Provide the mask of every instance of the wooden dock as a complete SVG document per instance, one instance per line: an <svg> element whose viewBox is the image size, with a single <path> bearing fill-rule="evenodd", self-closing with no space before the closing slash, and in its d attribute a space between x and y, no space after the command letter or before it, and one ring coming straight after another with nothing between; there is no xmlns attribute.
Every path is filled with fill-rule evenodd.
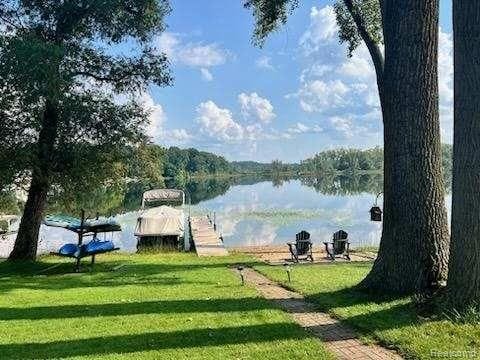
<svg viewBox="0 0 480 360"><path fill-rule="evenodd" d="M214 227L210 220L207 216L200 216L196 217L191 217L190 220L191 238L198 256L227 256L228 252L218 234L215 232Z"/></svg>

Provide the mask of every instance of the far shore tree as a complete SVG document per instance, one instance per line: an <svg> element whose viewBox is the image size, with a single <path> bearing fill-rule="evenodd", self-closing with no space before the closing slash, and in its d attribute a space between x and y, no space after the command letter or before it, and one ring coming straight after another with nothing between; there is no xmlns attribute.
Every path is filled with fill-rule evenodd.
<svg viewBox="0 0 480 360"><path fill-rule="evenodd" d="M427 291L446 280L449 242L443 183L438 103L438 22L439 6L438 1L406 0L339 0L335 5L340 41L348 43L350 55L362 40L367 47L375 68L384 127L384 221L379 253L372 270L360 285L365 288L372 290L406 293ZM244 0L245 7L253 9L256 25L254 36L254 43L261 46L268 35L287 22L288 16L299 4L298 0ZM381 50L381 41L385 47L385 57Z"/></svg>
<svg viewBox="0 0 480 360"><path fill-rule="evenodd" d="M480 108L480 68L479 64L480 54L480 3L476 1L467 1L453 0L454 64L454 149L453 172L452 207L452 229L447 294L450 305L459 311L463 311L472 306L478 309L480 305L480 155L479 149L480 139L480 124L479 120Z"/></svg>
<svg viewBox="0 0 480 360"><path fill-rule="evenodd" d="M116 164L126 147L135 147L143 141L148 115L136 98L151 84L165 86L171 83L167 58L152 47L153 36L164 30L164 19L170 8L167 0L82 1L30 0L7 0L0 3L0 23L2 30L0 38L0 145L2 164L8 164L6 173L0 178L4 182L26 179L28 194L14 248L10 255L9 260L35 260L39 230L50 191L64 184L87 182L100 183L108 178L115 178Z"/></svg>

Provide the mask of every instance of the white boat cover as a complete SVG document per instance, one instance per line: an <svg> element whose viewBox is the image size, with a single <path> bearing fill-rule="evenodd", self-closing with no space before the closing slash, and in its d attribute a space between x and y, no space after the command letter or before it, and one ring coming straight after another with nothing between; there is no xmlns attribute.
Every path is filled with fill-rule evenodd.
<svg viewBox="0 0 480 360"><path fill-rule="evenodd" d="M142 203L142 207L144 207L146 203L151 202L159 201L170 202L177 202L181 205L184 205L185 195L182 190L172 189L156 189L154 190L146 191L143 195Z"/></svg>
<svg viewBox="0 0 480 360"><path fill-rule="evenodd" d="M183 236L184 232L184 216L183 211L167 206L162 206L149 209L142 212L137 221L135 232L135 236Z"/></svg>

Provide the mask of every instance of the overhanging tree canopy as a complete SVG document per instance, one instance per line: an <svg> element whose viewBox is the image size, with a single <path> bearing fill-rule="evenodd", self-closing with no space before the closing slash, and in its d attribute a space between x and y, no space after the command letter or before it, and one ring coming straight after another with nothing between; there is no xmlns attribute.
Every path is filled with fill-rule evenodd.
<svg viewBox="0 0 480 360"><path fill-rule="evenodd" d="M164 18L170 10L168 0L113 0L109 1L91 0L10 0L0 3L0 25L4 30L0 36L0 136L1 164L6 170L0 179L4 183L28 179L29 187L28 197L11 259L34 259L36 254L38 231L50 188L74 181L87 184L94 180L97 184L119 169L113 166L126 146L133 146L144 139L143 132L148 115L133 95L143 91L151 84L162 86L169 85L171 81L166 55L158 53L152 45L153 36L164 30Z"/></svg>

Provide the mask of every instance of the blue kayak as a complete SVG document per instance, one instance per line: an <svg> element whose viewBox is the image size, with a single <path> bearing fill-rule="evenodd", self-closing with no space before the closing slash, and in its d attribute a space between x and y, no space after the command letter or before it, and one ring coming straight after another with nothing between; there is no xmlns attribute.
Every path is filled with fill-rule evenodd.
<svg viewBox="0 0 480 360"><path fill-rule="evenodd" d="M99 241L94 239L87 244L85 246L84 250L86 254L86 255L90 255L107 252L112 251L115 247L113 242L111 241Z"/></svg>

